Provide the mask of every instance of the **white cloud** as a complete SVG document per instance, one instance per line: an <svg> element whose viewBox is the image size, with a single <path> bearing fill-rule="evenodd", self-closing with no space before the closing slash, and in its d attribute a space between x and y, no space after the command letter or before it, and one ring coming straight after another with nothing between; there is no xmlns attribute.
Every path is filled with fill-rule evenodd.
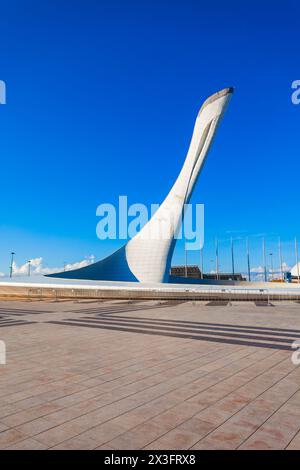
<svg viewBox="0 0 300 470"><path fill-rule="evenodd" d="M4 277L5 275L5 273L0 272L0 277Z"/></svg>
<svg viewBox="0 0 300 470"><path fill-rule="evenodd" d="M65 266L61 267L56 267L50 268L43 265L43 258L39 257L31 259L30 266L30 275L39 275L50 274L63 271L63 270L67 271L80 268L88 265L94 262L94 256L90 255L83 260L77 262L65 264ZM19 266L13 261L13 276L24 276L28 275L29 270L29 266L28 262L23 264ZM0 277L1 276L5 274L0 273Z"/></svg>
<svg viewBox="0 0 300 470"><path fill-rule="evenodd" d="M290 266L285 262L282 263L282 268L284 272L286 272L291 271L292 267Z"/></svg>
<svg viewBox="0 0 300 470"><path fill-rule="evenodd" d="M257 274L264 273L264 267L262 266L257 266L259 267L254 267L250 269L251 273L255 273ZM286 272L291 270L291 267L285 262L282 263L282 268L283 272ZM268 266L267 269L267 273L273 272L274 273L280 273L280 267L274 267L273 271L272 269L271 271L270 266Z"/></svg>
<svg viewBox="0 0 300 470"><path fill-rule="evenodd" d="M253 273L264 273L264 268L261 266L257 266L259 267L255 267L251 268L250 272Z"/></svg>

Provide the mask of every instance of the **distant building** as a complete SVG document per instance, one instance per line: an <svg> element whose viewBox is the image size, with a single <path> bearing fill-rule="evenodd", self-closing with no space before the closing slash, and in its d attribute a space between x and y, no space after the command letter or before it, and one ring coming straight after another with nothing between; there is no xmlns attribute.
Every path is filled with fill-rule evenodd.
<svg viewBox="0 0 300 470"><path fill-rule="evenodd" d="M201 277L201 272L198 266L196 265L190 265L186 267L184 266L178 265L180 266L172 266L170 271L170 275L175 276L182 277L186 277L198 279L202 278ZM187 277L186 275L186 270L187 272Z"/></svg>
<svg viewBox="0 0 300 470"><path fill-rule="evenodd" d="M246 278L241 275L243 274L239 273L234 273L236 274L228 273L219 273L218 276L218 280L226 280L231 281L229 280L236 281L246 281ZM216 279L216 274L214 273L210 274L204 274L203 277L205 279Z"/></svg>
<svg viewBox="0 0 300 470"><path fill-rule="evenodd" d="M188 265L187 267L184 265L180 265L178 266L172 266L170 272L170 276L182 277L186 277L196 279L201 279L201 271L197 265ZM231 273L219 273L218 276L218 280L244 281L246 280L241 273L235 273L234 275ZM215 273L203 273L203 279L216 280L217 274Z"/></svg>

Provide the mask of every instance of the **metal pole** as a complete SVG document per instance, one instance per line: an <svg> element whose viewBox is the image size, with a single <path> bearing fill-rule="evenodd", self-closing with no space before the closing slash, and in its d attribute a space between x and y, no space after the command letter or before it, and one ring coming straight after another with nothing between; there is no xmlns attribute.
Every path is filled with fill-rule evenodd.
<svg viewBox="0 0 300 470"><path fill-rule="evenodd" d="M30 278L30 272L31 264L31 260L28 260L28 275Z"/></svg>
<svg viewBox="0 0 300 470"><path fill-rule="evenodd" d="M232 266L232 271L233 281L234 279L235 274L234 259L234 250L233 239L231 236L231 250Z"/></svg>
<svg viewBox="0 0 300 470"><path fill-rule="evenodd" d="M279 245L279 254L280 266L281 280L283 281L284 279L283 274L283 270L282 255L281 244L281 240L279 236L278 247Z"/></svg>
<svg viewBox="0 0 300 470"><path fill-rule="evenodd" d="M217 238L215 242L216 248L216 278L218 281L219 277L219 263L218 246L218 241Z"/></svg>
<svg viewBox="0 0 300 470"><path fill-rule="evenodd" d="M251 282L251 278L250 263L250 259L249 246L249 242L248 237L246 241L247 249L247 260L248 274L248 278L249 282Z"/></svg>
<svg viewBox="0 0 300 470"><path fill-rule="evenodd" d="M13 270L13 261L15 253L16 252L11 252L11 257L10 272L10 278L12 278Z"/></svg>
<svg viewBox="0 0 300 470"><path fill-rule="evenodd" d="M273 265L273 253L270 253L271 264L270 266L271 270L270 277L270 281L272 278L272 280L274 279L273 272L274 274Z"/></svg>
<svg viewBox="0 0 300 470"><path fill-rule="evenodd" d="M265 240L263 237L262 241L262 245L263 259L264 273L264 277L266 283L267 281L267 275L266 262L265 245Z"/></svg>
<svg viewBox="0 0 300 470"><path fill-rule="evenodd" d="M184 246L185 252L185 277L187 277L187 255L186 242Z"/></svg>
<svg viewBox="0 0 300 470"><path fill-rule="evenodd" d="M300 283L300 275L299 270L298 253L298 248L297 239L295 236L295 255L296 259L297 273L298 283Z"/></svg>
<svg viewBox="0 0 300 470"><path fill-rule="evenodd" d="M201 279L203 279L203 245L200 249L200 265L201 275Z"/></svg>

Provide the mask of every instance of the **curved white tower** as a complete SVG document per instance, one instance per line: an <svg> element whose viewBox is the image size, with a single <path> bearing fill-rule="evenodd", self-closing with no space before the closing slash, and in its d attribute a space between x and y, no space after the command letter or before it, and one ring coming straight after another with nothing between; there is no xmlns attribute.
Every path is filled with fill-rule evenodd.
<svg viewBox="0 0 300 470"><path fill-rule="evenodd" d="M154 215L135 237L130 240L126 245L105 259L84 268L50 275L56 277L98 280L135 281L146 282L167 282L173 253L175 245L175 236L181 225L184 206L188 202L207 155L218 125L225 111L233 92L233 88L226 88L209 97L202 106L197 116L189 149L180 174L166 198Z"/></svg>

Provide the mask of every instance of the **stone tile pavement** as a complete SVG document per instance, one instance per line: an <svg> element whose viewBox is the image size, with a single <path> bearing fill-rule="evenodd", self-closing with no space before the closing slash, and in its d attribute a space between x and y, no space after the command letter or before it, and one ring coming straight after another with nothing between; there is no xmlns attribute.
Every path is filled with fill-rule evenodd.
<svg viewBox="0 0 300 470"><path fill-rule="evenodd" d="M6 341L7 365L0 365L0 449L239 449L300 449L300 368L291 362L291 343L300 337L300 305L295 303L278 303L271 307L257 306L253 303L235 303L225 306L208 305L204 302L150 302L130 303L117 301L97 302L0 301L0 339Z"/></svg>

